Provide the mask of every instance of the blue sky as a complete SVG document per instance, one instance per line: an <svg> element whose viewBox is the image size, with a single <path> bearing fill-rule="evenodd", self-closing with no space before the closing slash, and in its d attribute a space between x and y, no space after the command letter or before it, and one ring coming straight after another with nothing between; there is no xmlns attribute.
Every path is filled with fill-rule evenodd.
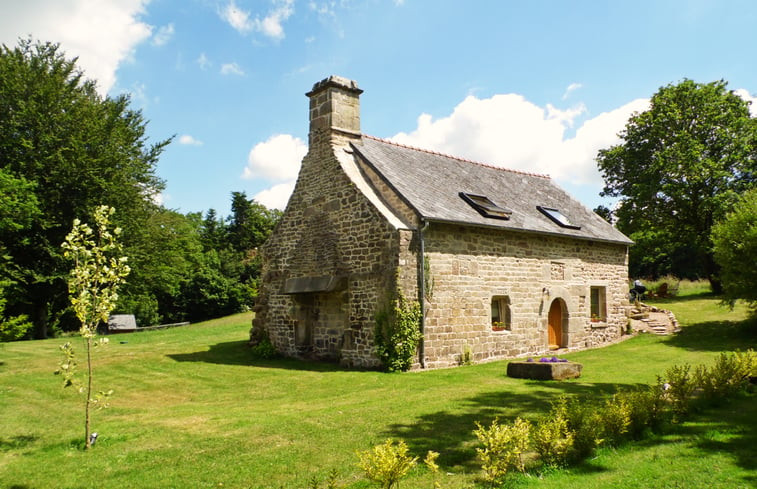
<svg viewBox="0 0 757 489"><path fill-rule="evenodd" d="M231 191L242 191L271 207L284 207L307 143L307 93L314 83L333 74L356 80L365 93L360 97L363 133L501 166L548 174L590 208L606 202L598 196L602 183L594 161L598 149L614 144L630 113L647 108L648 99L659 87L688 78L701 82L724 79L747 100L757 95L757 2L732 0L528 1L363 0L0 0L0 42L12 47L21 36L60 43L69 56L77 56L88 77L96 79L103 94L131 93L133 107L143 110L152 142L176 136L161 158L157 172L168 183L161 200L166 207L185 212L204 212L211 208L228 215Z"/></svg>

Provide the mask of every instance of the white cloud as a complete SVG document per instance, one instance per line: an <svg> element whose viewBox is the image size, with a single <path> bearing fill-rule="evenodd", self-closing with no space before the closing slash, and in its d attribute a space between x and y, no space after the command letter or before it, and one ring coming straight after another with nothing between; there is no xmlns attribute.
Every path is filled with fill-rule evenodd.
<svg viewBox="0 0 757 489"><path fill-rule="evenodd" d="M223 75L234 75L243 76L245 73L239 65L235 62L233 63L226 63L221 66L220 73Z"/></svg>
<svg viewBox="0 0 757 489"><path fill-rule="evenodd" d="M753 96L748 90L744 89L737 89L733 92L739 96L746 101L751 102L750 107L750 113L752 117L757 117L757 97Z"/></svg>
<svg viewBox="0 0 757 489"><path fill-rule="evenodd" d="M571 83L566 89L562 97L562 100L566 100L570 95L573 92L581 88L582 88L583 85L579 83Z"/></svg>
<svg viewBox="0 0 757 489"><path fill-rule="evenodd" d="M278 134L271 137L264 142L256 144L248 154L248 163L243 172L242 177L246 179L257 178L263 178L278 181L294 180L297 176L301 161L307 152L307 145L300 139L288 134Z"/></svg>
<svg viewBox="0 0 757 489"><path fill-rule="evenodd" d="M248 163L243 172L242 178L246 179L259 178L265 179L276 183L271 187L256 194L254 199L270 208L284 209L293 190L300 167L301 162L307 151L307 146L302 140L287 134L278 134L271 137L264 142L256 144L251 150L248 157Z"/></svg>
<svg viewBox="0 0 757 489"><path fill-rule="evenodd" d="M169 194L164 194L160 192L152 194L151 199L154 204L158 206L162 206L171 198L167 195Z"/></svg>
<svg viewBox="0 0 757 489"><path fill-rule="evenodd" d="M624 128L631 112L647 110L648 100L638 99L612 111L600 114L583 122L577 129L574 137L566 137L566 130L574 125L579 117L587 113L583 104L568 110L560 110L550 105L544 108L537 106L518 94L499 94L487 99L479 99L473 96L466 97L449 116L435 120L428 114L420 115L416 129L409 133L399 133L390 139L400 143L425 148L517 170L548 174L557 179L579 184L602 183L594 160L599 150L620 142L617 134Z"/></svg>
<svg viewBox="0 0 757 489"><path fill-rule="evenodd" d="M200 54L200 55L196 60L196 62L203 71L208 69L212 64L211 62L204 52Z"/></svg>
<svg viewBox="0 0 757 489"><path fill-rule="evenodd" d="M195 139L193 136L186 134L179 137L179 144L186 145L196 146L200 146L204 143L202 141Z"/></svg>
<svg viewBox="0 0 757 489"><path fill-rule="evenodd" d="M292 182L281 183L260 192L252 197L253 199L258 202L271 209L277 209L284 210L294 189L295 181L290 181Z"/></svg>
<svg viewBox="0 0 757 489"><path fill-rule="evenodd" d="M223 10L221 14L223 19L229 23L236 30L243 34L248 32L253 29L253 24L250 18L250 12L241 9L235 4L234 0L231 0Z"/></svg>
<svg viewBox="0 0 757 489"><path fill-rule="evenodd" d="M258 32L275 40L279 40L285 37L284 29L282 24L294 13L294 0L275 0L273 8L263 17L259 17L251 18L251 13L237 6L234 0L230 0L226 6L221 12L221 17L227 22L236 30L242 34L246 34L252 31Z"/></svg>
<svg viewBox="0 0 757 489"><path fill-rule="evenodd" d="M116 0L105 2L94 2L90 0L25 0L21 1L3 2L3 12L0 16L0 42L10 47L17 45L18 39L30 36L35 40L58 42L68 58L79 57L78 66L85 71L87 77L97 80L99 93L106 94L116 83L116 72L120 64L132 56L136 46L150 37L153 27L139 20L149 0Z"/></svg>
<svg viewBox="0 0 757 489"><path fill-rule="evenodd" d="M152 44L156 46L161 46L166 44L173 36L175 32L174 26L171 22L170 24L160 27L154 36L153 35Z"/></svg>

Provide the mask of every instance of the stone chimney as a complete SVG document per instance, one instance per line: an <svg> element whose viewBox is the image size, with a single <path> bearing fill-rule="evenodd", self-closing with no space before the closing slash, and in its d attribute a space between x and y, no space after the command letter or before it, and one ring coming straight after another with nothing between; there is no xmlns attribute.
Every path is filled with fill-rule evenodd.
<svg viewBox="0 0 757 489"><path fill-rule="evenodd" d="M330 140L334 136L349 139L360 138L360 111L359 96L363 91L357 87L357 82L338 76L331 76L316 83L311 91L306 94L310 100L309 109L310 117L309 143L311 147L323 136L327 136Z"/></svg>

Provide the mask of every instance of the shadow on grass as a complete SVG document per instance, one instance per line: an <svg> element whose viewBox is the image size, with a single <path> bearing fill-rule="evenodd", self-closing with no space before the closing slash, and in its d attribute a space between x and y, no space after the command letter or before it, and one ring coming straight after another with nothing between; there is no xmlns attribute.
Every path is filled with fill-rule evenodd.
<svg viewBox="0 0 757 489"><path fill-rule="evenodd" d="M20 449L24 448L34 442L39 438L32 435L15 435L17 436L6 437L0 437L0 451L8 451Z"/></svg>
<svg viewBox="0 0 757 489"><path fill-rule="evenodd" d="M757 348L757 320L749 319L742 321L712 321L697 323L684 327L680 332L666 339L665 343L671 346L696 351L726 351L745 350L749 348Z"/></svg>
<svg viewBox="0 0 757 489"><path fill-rule="evenodd" d="M520 417L533 421L549 412L552 403L562 396L597 399L621 389L629 389L636 386L628 384L591 384L572 382L540 381L523 381L529 388L529 393L514 393L506 390L483 393L463 401L464 412L454 412L442 411L421 416L411 424L398 424L390 425L383 435L392 438L405 440L421 458L430 450L440 452L438 463L446 468L474 472L478 470L475 450L476 438L473 432L476 428L476 421L483 426L489 426L495 419L500 418L504 422Z"/></svg>
<svg viewBox="0 0 757 489"><path fill-rule="evenodd" d="M245 340L211 344L207 350L199 351L190 353L172 354L166 356L180 362L197 362L227 365L239 365L263 368L322 372L355 371L360 369L346 369L337 364L324 361L312 361L283 358L264 360L254 358Z"/></svg>
<svg viewBox="0 0 757 489"><path fill-rule="evenodd" d="M695 445L702 450L715 453L725 453L734 458L737 464L742 468L753 472L757 470L757 400L752 396L735 400L721 407L709 410L696 417L691 425L685 425L681 428L696 434ZM757 475L752 475L746 478L752 487L757 487Z"/></svg>

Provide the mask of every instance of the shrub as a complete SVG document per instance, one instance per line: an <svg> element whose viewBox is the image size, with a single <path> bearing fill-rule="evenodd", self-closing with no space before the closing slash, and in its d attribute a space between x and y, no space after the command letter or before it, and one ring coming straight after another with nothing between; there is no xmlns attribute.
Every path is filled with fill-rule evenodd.
<svg viewBox="0 0 757 489"><path fill-rule="evenodd" d="M687 364L682 366L674 366L667 370L665 374L666 382L662 384L671 403L672 410L674 415L677 420L689 414L693 395L697 387L690 373L690 365Z"/></svg>
<svg viewBox="0 0 757 489"><path fill-rule="evenodd" d="M336 469L332 469L327 477L325 481L325 489L337 489L341 487L337 482L338 478L338 472ZM308 489L321 489L321 480L314 475L310 480L308 485Z"/></svg>
<svg viewBox="0 0 757 489"><path fill-rule="evenodd" d="M629 436L639 440L646 430L659 431L666 419L666 393L661 382L658 384L637 390L626 391L617 395L624 398L629 407L630 422L628 426L628 430Z"/></svg>
<svg viewBox="0 0 757 489"><path fill-rule="evenodd" d="M575 432L570 429L567 413L567 401L562 397L553 406L548 415L540 420L531 431L532 446L539 455L543 463L548 466L562 466L566 464L574 453Z"/></svg>
<svg viewBox="0 0 757 489"><path fill-rule="evenodd" d="M695 370L694 377L696 385L701 388L703 399L713 402L717 402L732 396L746 389L749 383L749 377L752 371L757 365L757 357L752 349L745 352L728 353L724 352L718 356L714 365L709 368L700 364Z"/></svg>
<svg viewBox="0 0 757 489"><path fill-rule="evenodd" d="M251 345L250 349L253 358L260 360L269 360L278 357L278 352L270 340L267 330L263 329L256 329L254 336L256 337L256 343Z"/></svg>
<svg viewBox="0 0 757 489"><path fill-rule="evenodd" d="M484 479L488 482L493 483L499 480L514 469L524 472L524 466L522 455L528 448L531 423L518 417L511 425L500 425L496 418L487 429L476 422L477 428L474 433L483 447L476 448L477 456L484 473Z"/></svg>
<svg viewBox="0 0 757 489"><path fill-rule="evenodd" d="M401 440L395 445L392 439L387 439L384 444L375 446L373 449L357 453L358 459L358 467L364 471L367 478L376 483L384 489L398 488L400 479L406 475L417 463L418 457L411 458L408 454L408 446Z"/></svg>
<svg viewBox="0 0 757 489"><path fill-rule="evenodd" d="M28 319L26 315L15 316L10 318L4 318L0 314L0 342L16 341L24 338L33 325ZM0 308L0 313L2 312L2 308Z"/></svg>
<svg viewBox="0 0 757 489"><path fill-rule="evenodd" d="M439 467L436 463L436 459L438 458L439 454L438 452L428 451L426 456L423 461L426 466L431 472L433 476L434 480L433 485L434 489L441 489L441 484L439 481Z"/></svg>
<svg viewBox="0 0 757 489"><path fill-rule="evenodd" d="M599 410L598 422L600 427L600 431L603 437L603 441L610 445L616 445L621 442L628 432L631 424L631 417L632 409L628 397L622 394L617 394L605 401Z"/></svg>
<svg viewBox="0 0 757 489"><path fill-rule="evenodd" d="M595 405L587 402L582 402L577 399L572 399L568 401L561 400L557 403L564 403L564 410L568 423L568 428L574 435L572 453L570 457L572 461L578 461L584 459L590 455L598 445L602 443L601 423L599 421L599 414Z"/></svg>
<svg viewBox="0 0 757 489"><path fill-rule="evenodd" d="M5 307L7 300L4 296L4 288L8 284L0 281L0 342L14 341L19 340L25 337L28 331L33 325L29 320L28 316L24 315L9 317L5 317Z"/></svg>

